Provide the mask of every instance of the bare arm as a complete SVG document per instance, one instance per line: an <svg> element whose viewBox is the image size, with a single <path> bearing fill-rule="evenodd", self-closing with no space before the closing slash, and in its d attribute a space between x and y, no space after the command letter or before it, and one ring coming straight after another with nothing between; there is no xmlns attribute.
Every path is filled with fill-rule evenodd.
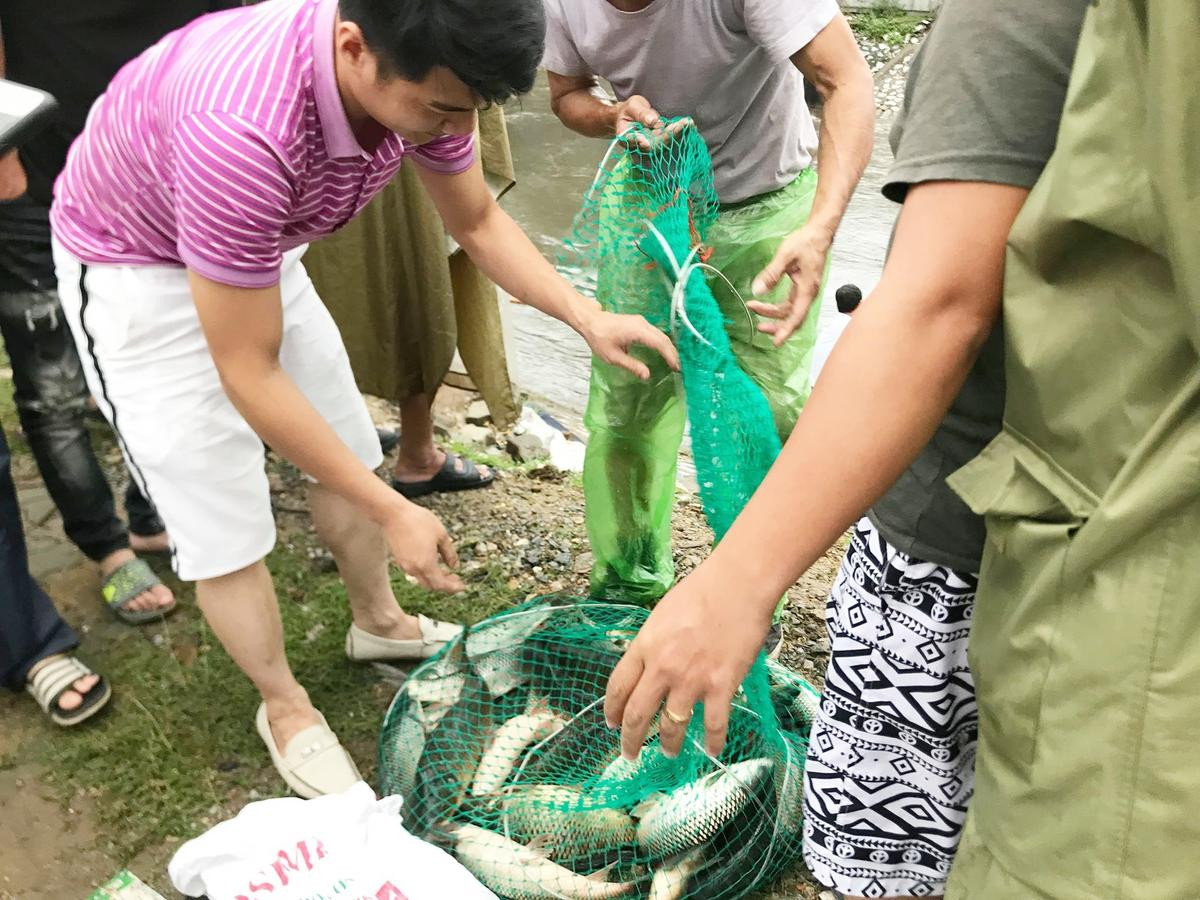
<svg viewBox="0 0 1200 900"><path fill-rule="evenodd" d="M662 700L679 715L704 700L709 752L717 753L724 742L729 703L759 649L779 597L887 489L927 443L955 397L999 313L1006 237L1028 191L1010 186L960 182L934 182L912 188L903 207L894 244L880 285L859 309L836 346L784 450L749 504L708 560L662 599L610 679L605 716L624 726L623 749L635 754ZM683 730L663 716L660 724L663 747L679 747Z"/></svg>
<svg viewBox="0 0 1200 900"><path fill-rule="evenodd" d="M817 158L820 179L809 221L832 239L872 152L874 140L875 105L873 77L844 17L840 14L805 47L792 57L793 62L822 98L823 108Z"/></svg>
<svg viewBox="0 0 1200 900"><path fill-rule="evenodd" d="M662 118L643 96L637 95L620 102L610 100L595 76L567 76L548 72L552 110L567 127L587 137L612 138L623 133L637 122L651 129L660 124Z"/></svg>
<svg viewBox="0 0 1200 900"><path fill-rule="evenodd" d="M399 565L428 588L456 591L463 589L459 579L442 569L439 558L451 566L457 565L453 544L435 516L398 495L366 468L306 399L280 365L279 352L282 339L282 305L278 286L259 289L237 288L221 284L189 271L192 293L207 342L227 396L249 424L265 442L307 474L351 502L384 529Z"/></svg>
<svg viewBox="0 0 1200 900"><path fill-rule="evenodd" d="M559 275L489 193L478 162L468 171L454 175L441 175L422 168L419 175L450 233L488 277L517 299L569 325L585 338L594 353L604 361L623 367L643 378L650 376L647 366L627 353L631 343L643 344L659 353L675 369L679 360L670 339L639 316L618 315L602 312L597 304L581 296Z"/></svg>
<svg viewBox="0 0 1200 900"><path fill-rule="evenodd" d="M617 134L618 104L609 100L595 76L569 76L548 72L551 109L565 126L587 137L611 138Z"/></svg>
<svg viewBox="0 0 1200 900"><path fill-rule="evenodd" d="M844 17L840 13L810 43L792 57L792 61L823 98L823 110L817 155L818 185L808 223L784 241L775 256L754 284L754 295L761 295L772 289L786 275L793 281L787 302L779 306L758 302L750 304L752 310L770 318L760 328L773 336L778 347L802 324L819 290L827 256L838 227L873 149L875 103L873 78Z"/></svg>

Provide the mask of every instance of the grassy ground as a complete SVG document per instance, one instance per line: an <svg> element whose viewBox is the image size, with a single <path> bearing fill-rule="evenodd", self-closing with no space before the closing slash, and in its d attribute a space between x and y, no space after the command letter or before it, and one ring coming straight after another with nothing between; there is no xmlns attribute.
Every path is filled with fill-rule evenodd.
<svg viewBox="0 0 1200 900"><path fill-rule="evenodd" d="M88 647L88 659L115 684L118 694L111 710L94 726L66 736L50 733L35 751L64 791L83 791L101 798L98 822L117 856L128 859L169 837L189 837L247 799L279 793L280 787L251 724L257 697L204 624L187 591L178 585L185 607L150 640L130 630L119 640ZM372 667L351 664L341 648L350 620L337 574L319 574L299 549L274 552L269 560L282 604L289 655L298 677L371 780L381 713L395 690ZM471 620L509 605L513 597L492 579L474 585L466 597L435 601L398 578L396 591L407 608L453 619Z"/></svg>
<svg viewBox="0 0 1200 900"><path fill-rule="evenodd" d="M83 728L61 731L44 727L40 713L20 695L0 696L0 714L7 732L0 746L0 770L33 771L74 813L85 807L108 860L142 860L140 867L162 888L163 865L176 845L236 811L244 802L281 793L282 787L252 726L257 695L220 646L195 606L193 586L178 583L163 560L148 560L179 597L180 611L162 624L136 629L116 625L100 606L93 568L85 564L46 583L61 612L83 635L82 655L114 685L114 700L104 714ZM398 675L347 661L342 645L350 621L342 583L327 558L311 552L316 542L303 503L299 474L277 459L271 467L281 539L268 561L278 591L291 665L369 779L373 777L380 717L394 693ZM465 596L437 597L409 584L401 572L393 571L396 594L405 608L447 620L473 622L524 598L496 567L476 569ZM14 470L19 484L36 484L37 476L16 420L10 379L0 376L0 419L14 453ZM106 437L97 437L99 457L110 458L113 449ZM111 873L97 870L96 881ZM7 895L0 878L0 898Z"/></svg>
<svg viewBox="0 0 1200 900"><path fill-rule="evenodd" d="M856 35L874 42L885 42L897 47L905 43L914 33L917 26L928 17L924 14L906 12L900 7L892 3L883 2L871 8L851 12L847 17Z"/></svg>

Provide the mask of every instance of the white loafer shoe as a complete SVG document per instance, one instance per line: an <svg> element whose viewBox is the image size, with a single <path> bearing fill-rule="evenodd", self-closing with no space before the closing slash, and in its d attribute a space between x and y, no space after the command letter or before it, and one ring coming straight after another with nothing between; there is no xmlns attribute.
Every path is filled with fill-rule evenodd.
<svg viewBox="0 0 1200 900"><path fill-rule="evenodd" d="M295 794L305 799L343 792L362 779L354 763L322 716L320 723L303 729L290 740L282 754L277 746L269 724L265 703L259 706L256 717L256 727L270 754L273 763L281 776Z"/></svg>
<svg viewBox="0 0 1200 900"><path fill-rule="evenodd" d="M413 661L426 659L434 655L464 630L460 625L432 620L421 614L418 618L422 635L421 639L398 640L381 637L370 633L355 625L351 625L346 638L346 654L353 661Z"/></svg>

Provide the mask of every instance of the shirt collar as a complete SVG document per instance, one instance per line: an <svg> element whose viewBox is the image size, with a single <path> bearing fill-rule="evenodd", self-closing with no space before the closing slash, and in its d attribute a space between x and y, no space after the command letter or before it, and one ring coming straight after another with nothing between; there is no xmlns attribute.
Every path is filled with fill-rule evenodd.
<svg viewBox="0 0 1200 900"><path fill-rule="evenodd" d="M313 22L312 58L313 62L313 87L318 116L327 152L331 158L370 158L370 154L363 149L351 129L337 85L334 57L334 31L338 9L338 0L320 0Z"/></svg>

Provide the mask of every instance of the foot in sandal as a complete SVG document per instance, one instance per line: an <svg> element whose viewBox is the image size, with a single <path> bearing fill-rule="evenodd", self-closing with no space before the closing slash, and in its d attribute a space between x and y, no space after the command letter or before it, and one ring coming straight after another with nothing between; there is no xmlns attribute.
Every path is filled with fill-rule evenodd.
<svg viewBox="0 0 1200 900"><path fill-rule="evenodd" d="M56 654L35 662L26 679L26 689L51 720L63 727L76 725L90 718L106 706L111 698L111 689L104 679L71 654Z"/></svg>
<svg viewBox="0 0 1200 900"><path fill-rule="evenodd" d="M144 561L135 556L130 549L121 549L100 560L103 599L118 618L130 625L138 625L159 620L176 609L176 601L170 589L165 586Z"/></svg>
<svg viewBox="0 0 1200 900"><path fill-rule="evenodd" d="M412 499L434 493L454 492L482 488L493 483L495 475L489 467L448 451L443 451L431 448L431 454L425 459L417 461L401 456L393 471L392 487L407 498Z"/></svg>

